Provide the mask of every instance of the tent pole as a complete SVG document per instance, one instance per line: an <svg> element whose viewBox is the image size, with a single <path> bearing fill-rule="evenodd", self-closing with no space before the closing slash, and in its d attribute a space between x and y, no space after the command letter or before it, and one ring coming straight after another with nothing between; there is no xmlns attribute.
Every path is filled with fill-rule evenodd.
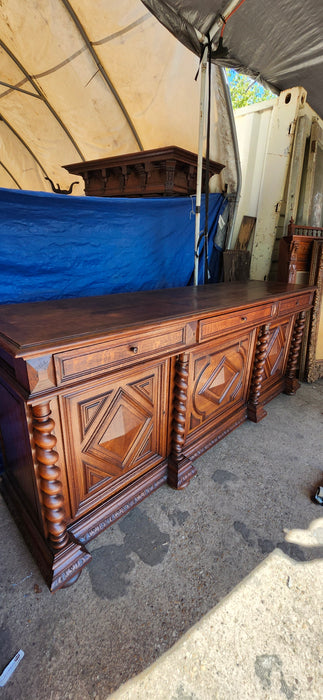
<svg viewBox="0 0 323 700"><path fill-rule="evenodd" d="M194 285L198 285L199 269L199 249L200 227L201 189L202 191L202 173L203 151L204 126L205 116L204 117L205 104L206 76L207 68L207 47L205 45L201 62L201 73L200 96L200 107L199 130L198 152L197 175L196 204L195 226L194 273Z"/></svg>
<svg viewBox="0 0 323 700"><path fill-rule="evenodd" d="M234 201L233 211L230 224L229 231L226 238L225 248L230 249L236 220L238 207L241 193L242 179L242 174L237 135L233 110L229 87L224 66L220 68L220 75L226 104L227 112L229 118L234 154L237 178L237 186Z"/></svg>

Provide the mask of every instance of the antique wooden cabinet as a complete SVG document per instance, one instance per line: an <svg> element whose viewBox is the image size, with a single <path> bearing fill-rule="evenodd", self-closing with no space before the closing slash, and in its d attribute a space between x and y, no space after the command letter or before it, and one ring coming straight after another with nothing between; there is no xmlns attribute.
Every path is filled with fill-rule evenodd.
<svg viewBox="0 0 323 700"><path fill-rule="evenodd" d="M73 583L91 557L85 544L166 481L175 488L183 488L196 472L193 459L248 418L256 423L266 415L264 405L281 391L291 394L297 390L296 366L306 312L311 306L315 288L277 283L251 282L212 285L13 305L0 307L0 423L5 469L2 480L2 491L52 591Z"/></svg>
<svg viewBox="0 0 323 700"><path fill-rule="evenodd" d="M319 240L323 242L323 228L297 225L292 219L288 226L288 231L287 235L280 239L278 267L278 280L283 282L294 283L308 283L310 272L313 247L314 242Z"/></svg>
<svg viewBox="0 0 323 700"><path fill-rule="evenodd" d="M175 146L169 146L161 148L141 151L62 166L73 175L82 175L85 185L85 192L86 196L111 197L139 197L192 195L196 193L197 181L197 154ZM214 161L209 161L209 177L220 173L225 166ZM202 192L206 191L206 162L203 157L202 166Z"/></svg>

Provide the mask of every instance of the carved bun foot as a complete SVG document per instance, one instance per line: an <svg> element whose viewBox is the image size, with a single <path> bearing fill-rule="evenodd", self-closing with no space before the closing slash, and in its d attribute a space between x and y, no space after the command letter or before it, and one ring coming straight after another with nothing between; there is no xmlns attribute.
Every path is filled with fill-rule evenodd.
<svg viewBox="0 0 323 700"><path fill-rule="evenodd" d="M167 483L172 487L179 490L185 488L193 477L197 474L196 468L187 457L182 457L180 460L176 461L171 456L169 457Z"/></svg>
<svg viewBox="0 0 323 700"><path fill-rule="evenodd" d="M285 377L285 386L284 393L288 395L294 395L299 388L300 387L300 383L295 377L293 378Z"/></svg>
<svg viewBox="0 0 323 700"><path fill-rule="evenodd" d="M75 541L71 541L64 549L54 554L52 564L52 576L50 582L50 588L51 592L55 592L56 590L70 586L78 579L85 565L91 561L92 557L83 545Z"/></svg>
<svg viewBox="0 0 323 700"><path fill-rule="evenodd" d="M251 421L257 423L267 416L267 413L261 404L249 404L247 408L247 418Z"/></svg>

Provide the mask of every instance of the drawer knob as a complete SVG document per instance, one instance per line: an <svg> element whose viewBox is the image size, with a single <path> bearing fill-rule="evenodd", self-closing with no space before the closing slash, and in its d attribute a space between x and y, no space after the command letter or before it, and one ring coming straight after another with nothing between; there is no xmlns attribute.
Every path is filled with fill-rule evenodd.
<svg viewBox="0 0 323 700"><path fill-rule="evenodd" d="M241 320L245 322L246 320L247 322L247 317L245 316L243 316L242 315Z"/></svg>
<svg viewBox="0 0 323 700"><path fill-rule="evenodd" d="M138 352L138 347L136 346L130 346L130 351L135 354Z"/></svg>

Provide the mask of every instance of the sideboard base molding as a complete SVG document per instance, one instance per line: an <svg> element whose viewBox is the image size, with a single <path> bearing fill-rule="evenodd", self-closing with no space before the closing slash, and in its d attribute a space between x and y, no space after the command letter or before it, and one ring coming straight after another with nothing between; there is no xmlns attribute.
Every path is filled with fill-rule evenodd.
<svg viewBox="0 0 323 700"><path fill-rule="evenodd" d="M187 441L185 448L185 452L191 460L195 459L199 457L225 437L231 432L242 424L247 419L247 411L245 406L244 406L238 410L235 410L234 414L230 416L230 420L219 421L214 425L208 428L204 433L202 438L201 436L197 442L194 438L191 442Z"/></svg>
<svg viewBox="0 0 323 700"><path fill-rule="evenodd" d="M167 481L168 468L166 459L161 465L159 465L117 494L106 503L68 528L69 541L66 547L60 552L54 552L49 548L46 540L41 536L39 528L30 516L16 490L11 484L9 478L4 473L1 483L1 492L7 505L51 592L70 586L78 579L83 569L92 559L84 544L90 541L127 513Z"/></svg>
<svg viewBox="0 0 323 700"><path fill-rule="evenodd" d="M300 387L300 383L299 382L295 377L291 379L287 377L286 376L284 393L288 395L294 395L299 388Z"/></svg>
<svg viewBox="0 0 323 700"><path fill-rule="evenodd" d="M173 488L179 490L184 488L188 485L190 481L197 473L196 469L192 463L191 460L184 456L178 461L174 459L171 454L169 458L168 467L168 472L167 483Z"/></svg>
<svg viewBox="0 0 323 700"><path fill-rule="evenodd" d="M51 567L49 587L51 592L55 592L57 589L68 587L74 583L79 577L84 567L91 561L92 557L83 545L75 540L74 538L70 538L69 542L63 550L59 552L53 553L52 563Z"/></svg>
<svg viewBox="0 0 323 700"><path fill-rule="evenodd" d="M263 407L268 404L271 400L275 398L280 394L285 392L286 379L283 375L283 377L279 377L274 380L276 381L270 381L264 384L261 396L261 400L258 405Z"/></svg>
<svg viewBox="0 0 323 700"><path fill-rule="evenodd" d="M167 481L167 460L155 467L111 498L105 503L97 508L91 513L83 517L74 524L68 527L68 530L78 542L85 543L90 541L123 516L161 486Z"/></svg>
<svg viewBox="0 0 323 700"><path fill-rule="evenodd" d="M1 492L9 509L47 584L52 593L61 588L67 587L76 581L85 565L87 565L92 558L83 545L70 535L68 543L61 552L53 552L49 546L47 541L42 535L39 527L34 521L25 507L23 500L16 489L11 483L10 479L4 474L1 481Z"/></svg>
<svg viewBox="0 0 323 700"><path fill-rule="evenodd" d="M257 423L267 416L267 413L263 407L263 405L261 404L253 405L255 404L248 404L247 413L248 420L252 422Z"/></svg>

